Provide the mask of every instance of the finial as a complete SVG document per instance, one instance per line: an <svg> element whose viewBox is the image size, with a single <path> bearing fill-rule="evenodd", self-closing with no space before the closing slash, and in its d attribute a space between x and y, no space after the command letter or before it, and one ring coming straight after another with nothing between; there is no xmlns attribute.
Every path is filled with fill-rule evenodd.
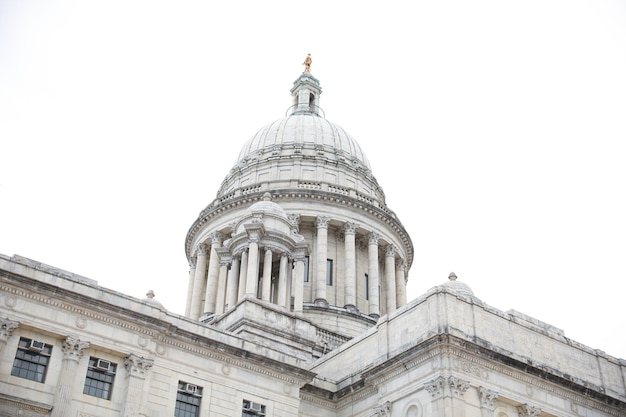
<svg viewBox="0 0 626 417"><path fill-rule="evenodd" d="M151 299L155 297L155 294L153 290L149 290L147 294L146 293L147 298Z"/></svg>
<svg viewBox="0 0 626 417"><path fill-rule="evenodd" d="M312 61L311 54L309 53L303 63L303 65L305 65L304 73L310 73L310 69Z"/></svg>
<svg viewBox="0 0 626 417"><path fill-rule="evenodd" d="M451 272L448 277L450 281L455 281L457 278L456 274L453 272Z"/></svg>

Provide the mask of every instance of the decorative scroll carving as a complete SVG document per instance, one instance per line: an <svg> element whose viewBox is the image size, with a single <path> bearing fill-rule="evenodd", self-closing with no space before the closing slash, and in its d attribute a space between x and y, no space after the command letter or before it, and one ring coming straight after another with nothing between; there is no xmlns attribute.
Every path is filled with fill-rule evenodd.
<svg viewBox="0 0 626 417"><path fill-rule="evenodd" d="M395 257L396 253L398 252L395 246L394 246L390 244L385 247L385 253L386 257Z"/></svg>
<svg viewBox="0 0 626 417"><path fill-rule="evenodd" d="M78 361L83 355L85 350L90 347L90 343L85 341L81 341L80 339L69 336L63 341L62 350L64 355L64 359L73 359Z"/></svg>
<svg viewBox="0 0 626 417"><path fill-rule="evenodd" d="M434 397L441 395L442 395L443 391L444 384L445 378L441 376L429 382L427 382L424 386L424 388Z"/></svg>
<svg viewBox="0 0 626 417"><path fill-rule="evenodd" d="M220 246L222 242L224 237L223 234L217 231L215 231L209 234L209 236L212 242L212 244L220 244Z"/></svg>
<svg viewBox="0 0 626 417"><path fill-rule="evenodd" d="M373 232L368 235L369 245L378 245L379 239L380 241L381 236L379 233Z"/></svg>
<svg viewBox="0 0 626 417"><path fill-rule="evenodd" d="M7 342L8 338L12 335L13 330L19 327L19 322L10 320L7 318L5 318L0 321L0 342Z"/></svg>
<svg viewBox="0 0 626 417"><path fill-rule="evenodd" d="M196 252L197 256L206 256L207 254L207 249L208 249L206 244L199 244L198 246L197 244Z"/></svg>
<svg viewBox="0 0 626 417"><path fill-rule="evenodd" d="M450 387L453 394L454 395L462 398L464 394L470 386L470 382L461 379L454 376L448 376L448 383Z"/></svg>
<svg viewBox="0 0 626 417"><path fill-rule="evenodd" d="M346 222L344 225L344 233L347 235L352 235L356 233L357 225L356 223L352 222Z"/></svg>
<svg viewBox="0 0 626 417"><path fill-rule="evenodd" d="M124 358L124 365L126 369L130 375L138 376L142 376L154 365L154 360L141 357L137 355L131 353L128 357Z"/></svg>
<svg viewBox="0 0 626 417"><path fill-rule="evenodd" d="M331 220L330 217L324 216L318 216L316 219L316 226L318 229L321 228L327 228L330 221Z"/></svg>
<svg viewBox="0 0 626 417"><path fill-rule="evenodd" d="M299 214L288 214L288 220L291 225L292 229L294 233L299 233L299 229L301 222L301 218Z"/></svg>
<svg viewBox="0 0 626 417"><path fill-rule="evenodd" d="M495 401L499 396L499 394L491 390L484 387L480 386L479 391L481 406L493 410L495 406Z"/></svg>
<svg viewBox="0 0 626 417"><path fill-rule="evenodd" d="M519 417L537 417L541 413L541 409L538 408L528 404L524 404L518 407L517 407L519 415Z"/></svg>
<svg viewBox="0 0 626 417"><path fill-rule="evenodd" d="M388 401L383 404L375 407L374 407L373 411L375 416L383 417L387 417L391 415L391 403Z"/></svg>

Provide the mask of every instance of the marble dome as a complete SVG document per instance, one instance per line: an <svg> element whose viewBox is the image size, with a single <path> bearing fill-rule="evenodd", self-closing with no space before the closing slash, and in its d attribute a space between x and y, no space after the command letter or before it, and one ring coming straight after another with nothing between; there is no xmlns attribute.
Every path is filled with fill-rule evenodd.
<svg viewBox="0 0 626 417"><path fill-rule="evenodd" d="M354 138L341 127L334 123L314 113L305 113L301 114L293 114L285 118L277 120L261 129L244 144L236 163L245 165L248 161L256 161L263 156L270 157L280 150L284 156L286 150L294 154L301 152L303 148L315 150L319 152L324 151L337 161L346 162L354 166L363 168L367 171L371 170L369 161Z"/></svg>

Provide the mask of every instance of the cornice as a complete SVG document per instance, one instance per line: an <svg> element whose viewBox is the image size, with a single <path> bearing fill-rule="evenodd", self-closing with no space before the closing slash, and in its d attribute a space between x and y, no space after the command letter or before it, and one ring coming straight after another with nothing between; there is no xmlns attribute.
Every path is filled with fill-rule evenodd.
<svg viewBox="0 0 626 417"><path fill-rule="evenodd" d="M277 202L288 199L297 199L323 201L346 207L353 210L360 210L384 223L397 233L404 245L407 255L406 263L408 268L412 265L414 254L413 244L406 230L392 211L386 208L381 208L361 199L325 191L310 189L281 189L277 190L271 190L273 201ZM261 201L263 194L268 190L264 190L224 200L215 205L219 198L201 212L187 232L185 244L185 251L188 259L192 256L192 242L194 238L204 225L220 214L235 208Z"/></svg>
<svg viewBox="0 0 626 417"><path fill-rule="evenodd" d="M318 395L335 404L335 408L341 408L339 403L363 397L366 390L371 390L424 363L438 363L436 358L442 356L453 356L464 362L456 370L473 377L474 381L488 380L488 371L503 375L570 401L574 404L599 410L604 413L617 417L625 415L626 403L603 393L601 388L593 388L583 382L579 383L512 358L506 355L481 346L473 342L447 334L440 334L411 347L358 375L351 375L348 379L357 377L356 381L334 392L318 388L305 387L308 394L307 398ZM522 402L523 398L517 398Z"/></svg>
<svg viewBox="0 0 626 417"><path fill-rule="evenodd" d="M82 318L96 321L140 335L160 343L242 368L301 386L312 380L316 374L298 366L287 364L260 354L183 329L170 322L107 303L103 301L3 270L0 274L0 290L9 296L18 297L56 309L67 311ZM225 336L239 340L240 346L253 343L243 341L235 335L225 334ZM177 320L191 321L183 317L176 317ZM220 333L218 329L210 328L213 332ZM194 325L203 326L194 320Z"/></svg>

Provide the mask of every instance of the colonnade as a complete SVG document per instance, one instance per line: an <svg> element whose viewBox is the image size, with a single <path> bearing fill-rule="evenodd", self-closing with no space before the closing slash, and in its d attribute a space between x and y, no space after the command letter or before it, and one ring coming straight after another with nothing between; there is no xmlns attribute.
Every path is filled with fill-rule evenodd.
<svg viewBox="0 0 626 417"><path fill-rule="evenodd" d="M222 247L225 236L219 232L212 232L206 241L197 246L195 261L191 259L186 314L195 320L206 314L222 314L246 297L257 298L289 310L294 299L293 311L297 313L303 311L306 250L291 251L278 246L275 241L264 239L264 230L262 224L245 224L248 238L245 246L237 248L233 254L229 248ZM368 314L378 318L381 314L380 288L384 289L385 315L406 304L406 266L397 248L390 244L380 247L382 237L377 231L358 236L367 240ZM309 265L313 278L311 283L312 299L316 305L328 306L327 289L328 231L331 219L326 216L317 216L315 223L316 240L313 256L314 264ZM339 275L343 282L343 307L354 312L358 312L357 281L357 225L349 220L340 227L344 243L344 268ZM381 248L384 254L382 277L379 270L381 263L378 255ZM278 263L278 275L273 267Z"/></svg>

